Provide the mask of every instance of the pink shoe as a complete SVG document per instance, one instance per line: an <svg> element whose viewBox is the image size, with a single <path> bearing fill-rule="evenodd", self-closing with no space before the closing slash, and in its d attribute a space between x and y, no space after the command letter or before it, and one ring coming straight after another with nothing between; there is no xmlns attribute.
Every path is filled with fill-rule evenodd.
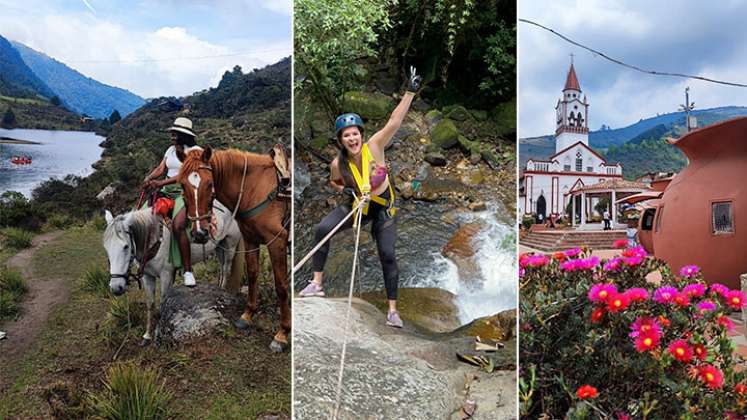
<svg viewBox="0 0 747 420"><path fill-rule="evenodd" d="M322 286L317 283L312 281L299 293L299 297L312 297L317 296L322 297L326 296L323 289Z"/></svg>

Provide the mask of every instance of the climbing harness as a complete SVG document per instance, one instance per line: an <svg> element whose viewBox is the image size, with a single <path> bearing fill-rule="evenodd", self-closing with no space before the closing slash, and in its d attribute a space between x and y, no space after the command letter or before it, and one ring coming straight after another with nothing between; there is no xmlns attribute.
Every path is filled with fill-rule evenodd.
<svg viewBox="0 0 747 420"><path fill-rule="evenodd" d="M362 147L361 168L361 172L351 160L348 164L353 175L357 187L363 196L368 195L369 199L375 203L387 208L386 212L389 217L394 217L396 214L396 209L394 206L395 198L394 191L391 181L388 186L389 192L389 200L383 198L377 195L370 195L371 189L369 172L370 170L370 163L373 157L366 142ZM367 202L363 208L363 215L367 215L369 206ZM354 198L354 207L358 205L359 197Z"/></svg>

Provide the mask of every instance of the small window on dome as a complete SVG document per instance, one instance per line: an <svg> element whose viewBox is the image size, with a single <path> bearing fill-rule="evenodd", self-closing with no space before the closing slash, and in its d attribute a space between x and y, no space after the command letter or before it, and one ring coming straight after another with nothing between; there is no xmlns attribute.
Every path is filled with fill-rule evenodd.
<svg viewBox="0 0 747 420"><path fill-rule="evenodd" d="M732 208L732 201L727 201L725 202L712 202L712 232L715 234L725 234L734 233L734 228Z"/></svg>
<svg viewBox="0 0 747 420"><path fill-rule="evenodd" d="M660 206L657 211L657 215L655 223L655 232L660 232L661 230L660 225L661 227L661 222L663 215L663 210L664 206Z"/></svg>

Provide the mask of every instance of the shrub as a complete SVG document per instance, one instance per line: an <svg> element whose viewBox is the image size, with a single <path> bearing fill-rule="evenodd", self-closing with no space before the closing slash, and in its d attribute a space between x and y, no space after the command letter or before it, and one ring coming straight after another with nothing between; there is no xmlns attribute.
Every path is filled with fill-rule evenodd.
<svg viewBox="0 0 747 420"><path fill-rule="evenodd" d="M31 246L32 242L33 235L29 232L22 229L16 228L7 228L4 232L5 237L4 241L7 246L17 249L22 249L27 248Z"/></svg>
<svg viewBox="0 0 747 420"><path fill-rule="evenodd" d="M95 295L101 297L111 297L110 287L109 289L110 274L100 267L95 266L88 269L84 274L82 281L82 289Z"/></svg>
<svg viewBox="0 0 747 420"><path fill-rule="evenodd" d="M22 276L19 272L4 267L0 269L0 320L13 318L17 315L19 308L19 304L23 296L28 291L25 282Z"/></svg>
<svg viewBox="0 0 747 420"><path fill-rule="evenodd" d="M170 405L171 395L165 388L165 381L160 379L158 373L153 369L141 367L131 363L116 364L109 368L104 384L104 392L98 395L91 395L90 399L95 415L104 419L120 420L121 419L136 420L167 419L170 415L169 403Z"/></svg>
<svg viewBox="0 0 747 420"><path fill-rule="evenodd" d="M534 223L535 222L534 217L530 216L526 216L522 219L522 223L524 227L524 228L528 230Z"/></svg>
<svg viewBox="0 0 747 420"><path fill-rule="evenodd" d="M69 216L62 214L57 213L52 215L47 218L47 223L52 227L59 229L64 229L70 226L74 222Z"/></svg>
<svg viewBox="0 0 747 420"><path fill-rule="evenodd" d="M649 257L641 247L625 249L619 257L603 260L578 249L557 253L551 256L525 254L520 257L521 295L521 341L520 411L523 418L629 418L722 418L729 413L744 413L747 407L745 373L735 371L734 345L726 333L732 326L726 315L729 310L743 307L745 298L741 291L730 291L722 285L706 285L694 266L685 267L679 276L674 276L663 262ZM662 274L662 283L654 285L646 280L646 275L656 269Z"/></svg>
<svg viewBox="0 0 747 420"><path fill-rule="evenodd" d="M40 215L36 207L25 197L21 193L13 191L7 191L0 195L0 214L3 214L0 218L0 226L23 227L34 229L38 228Z"/></svg>

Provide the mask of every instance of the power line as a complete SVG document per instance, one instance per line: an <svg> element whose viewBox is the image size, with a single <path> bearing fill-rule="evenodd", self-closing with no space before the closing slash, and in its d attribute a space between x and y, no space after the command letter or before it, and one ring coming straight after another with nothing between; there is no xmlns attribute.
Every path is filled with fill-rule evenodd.
<svg viewBox="0 0 747 420"><path fill-rule="evenodd" d="M644 69L634 65L628 64L620 60L613 58L602 52L582 44L552 29L530 20L519 18L518 20L521 22L533 25L550 32L567 42L593 53L605 59L614 63L633 70L644 73L659 76L668 76L693 79L713 83L738 87L747 87L747 84L724 81L695 75L691 75L680 73L666 72Z"/></svg>
<svg viewBox="0 0 747 420"><path fill-rule="evenodd" d="M105 64L103 63L116 64L147 63L154 62L179 61L202 60L207 59L231 57L246 55L253 55L261 53L278 52L286 52L288 49L282 48L273 49L258 50L250 52L244 52L225 54L211 55L207 56L185 57L157 58L146 58L127 60L67 60L64 62L69 64L76 63L84 63Z"/></svg>

